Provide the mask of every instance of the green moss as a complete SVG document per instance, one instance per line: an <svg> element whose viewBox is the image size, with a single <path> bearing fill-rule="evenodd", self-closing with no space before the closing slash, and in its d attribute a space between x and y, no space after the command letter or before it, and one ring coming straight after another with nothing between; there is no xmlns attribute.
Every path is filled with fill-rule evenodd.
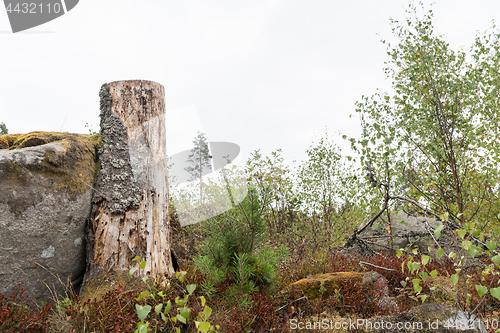
<svg viewBox="0 0 500 333"><path fill-rule="evenodd" d="M2 136L0 136L0 149L7 149L9 146L8 141Z"/></svg>
<svg viewBox="0 0 500 333"><path fill-rule="evenodd" d="M7 142L7 146L6 148L12 147L14 143L18 138L18 137L22 135L23 134L5 134L7 135L3 135L2 138L4 140Z"/></svg>
<svg viewBox="0 0 500 333"><path fill-rule="evenodd" d="M355 272L339 272L335 273L318 274L309 278L302 279L292 284L292 286L297 286L311 299L315 299L321 295L320 291L322 286L325 288L323 292L323 296L330 296L335 293L336 290L339 290L342 285L345 281L352 283L359 282L363 282L363 273Z"/></svg>
<svg viewBox="0 0 500 333"><path fill-rule="evenodd" d="M25 166L14 162L0 164L0 173L3 179L7 180L10 186L25 183L30 177L30 172L43 176L47 181L44 185L58 191L66 191L73 196L77 194L86 192L94 183L98 172L97 151L101 144L101 140L99 134L93 136L84 134L62 133L54 132L32 132L27 134L20 134L8 135L9 148L10 150L23 148L29 146L51 142L58 142L67 150L63 151L56 151L52 149L46 149L42 162Z"/></svg>
<svg viewBox="0 0 500 333"><path fill-rule="evenodd" d="M146 283L139 279L134 277L130 277L127 271L120 271L110 270L105 273L99 275L94 279L90 280L88 284L83 289L81 293L81 304L85 304L86 300L94 300L98 301L102 300L104 295L120 286L124 287L128 291L136 290L138 293L148 287Z"/></svg>

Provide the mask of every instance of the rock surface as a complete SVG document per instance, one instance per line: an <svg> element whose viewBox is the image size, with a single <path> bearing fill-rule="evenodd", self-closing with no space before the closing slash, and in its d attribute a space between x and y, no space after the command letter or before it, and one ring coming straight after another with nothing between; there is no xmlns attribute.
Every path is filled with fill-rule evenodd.
<svg viewBox="0 0 500 333"><path fill-rule="evenodd" d="M431 255L434 259L439 248L431 235L434 235L434 228L443 223L435 218L425 217L416 217L400 211L396 214L392 215L390 223L386 218L382 218L374 223L375 227L370 226L356 236L355 242L350 238L343 246L342 252L347 253L357 253L361 255L371 255L377 253L384 252L395 253L395 250L402 248L410 249L419 248L417 253ZM456 252L460 249L455 245L455 238L449 231L447 226L442 231L438 243L444 249L445 253ZM429 253L429 246L431 250Z"/></svg>
<svg viewBox="0 0 500 333"><path fill-rule="evenodd" d="M38 303L59 297L65 297L65 286L69 279L75 289L80 285L85 269L85 223L91 209L92 186L96 173L96 148L99 144L99 138L86 135L63 133L34 132L24 135L5 135L0 137L8 149L0 149L0 263L0 292L9 292L12 286L21 283L21 287L27 290L30 299Z"/></svg>

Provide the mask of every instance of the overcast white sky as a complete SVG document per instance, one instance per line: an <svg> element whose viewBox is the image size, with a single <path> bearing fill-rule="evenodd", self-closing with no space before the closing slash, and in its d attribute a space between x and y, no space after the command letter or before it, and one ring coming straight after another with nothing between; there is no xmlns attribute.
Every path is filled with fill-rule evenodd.
<svg viewBox="0 0 500 333"><path fill-rule="evenodd" d="M210 141L228 141L238 144L242 150L240 156L244 161L253 150L260 149L265 155L280 147L287 162L303 159L313 136L323 132L326 125L332 135L336 130L353 137L359 133L359 121L348 117L354 110L355 101L380 89L389 89L382 69L387 58L381 38L391 39L389 16L403 22L408 1L387 0L325 1L270 0L234 1L82 0L75 8L62 17L24 32L12 34L6 12L0 9L0 121L6 124L10 133L24 133L37 130L88 133L84 123L90 123L96 131L99 123L99 90L102 83L130 79L142 79L155 81L165 86L169 127L169 152L173 154L188 147L197 129L205 131ZM500 19L500 0L477 1L438 0L434 7L436 32L446 34L452 47L470 46L477 31L483 31L491 26L491 19Z"/></svg>

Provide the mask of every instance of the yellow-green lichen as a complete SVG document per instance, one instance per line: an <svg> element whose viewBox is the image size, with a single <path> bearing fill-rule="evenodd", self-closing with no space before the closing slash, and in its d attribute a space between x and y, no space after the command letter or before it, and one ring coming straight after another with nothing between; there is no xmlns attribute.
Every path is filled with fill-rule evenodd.
<svg viewBox="0 0 500 333"><path fill-rule="evenodd" d="M30 146L34 146L38 143L43 144L51 142L59 142L66 151L57 151L53 149L47 148L44 154L44 159L39 163L24 165L12 162L5 162L0 164L0 173L3 179L9 183L4 185L13 185L26 183L26 177L35 174L43 176L46 180L42 184L58 191L66 191L73 196L77 194L86 192L92 185L95 181L98 172L97 155L97 151L101 143L100 135L93 135L52 132L32 132L27 134L15 134L2 136L9 142L9 150L24 148Z"/></svg>

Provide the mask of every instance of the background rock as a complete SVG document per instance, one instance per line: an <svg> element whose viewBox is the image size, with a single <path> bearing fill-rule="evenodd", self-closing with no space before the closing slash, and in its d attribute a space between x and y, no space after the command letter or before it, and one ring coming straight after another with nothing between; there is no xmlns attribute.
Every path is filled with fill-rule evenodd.
<svg viewBox="0 0 500 333"><path fill-rule="evenodd" d="M27 289L30 299L38 303L66 295L64 286L69 278L74 288L78 288L85 270L85 223L91 208L92 186L97 172L96 153L99 142L99 136L62 133L33 132L25 135L14 134L1 136L8 145L8 149L0 149L0 292L7 292L20 282L22 288Z"/></svg>
<svg viewBox="0 0 500 333"><path fill-rule="evenodd" d="M389 297L389 292L386 278L382 275L373 271L361 273L359 272L340 272L319 274L305 278L291 284L291 286L298 286L309 299L314 299L320 296L325 297L330 297L340 290L344 283L352 285L359 283L361 288L366 289L367 294L376 301L378 307L383 308L388 307L395 311L398 307L395 301Z"/></svg>
<svg viewBox="0 0 500 333"><path fill-rule="evenodd" d="M390 224L385 216L374 222L375 227L370 226L357 235L355 242L349 241L342 246L342 252L347 253L351 253L355 252L362 255L371 255L375 253L385 252L394 253L398 249L403 248L411 249L418 248L419 253L430 255L436 260L436 253L439 248L431 235L434 235L434 228L443 223L435 218L418 216L420 217L416 217L401 211L396 214L391 215L391 219ZM455 242L455 237L446 226L441 232L441 236L438 240L439 245L444 249L445 253L453 251L457 252L460 249ZM431 246L431 252L427 249Z"/></svg>

